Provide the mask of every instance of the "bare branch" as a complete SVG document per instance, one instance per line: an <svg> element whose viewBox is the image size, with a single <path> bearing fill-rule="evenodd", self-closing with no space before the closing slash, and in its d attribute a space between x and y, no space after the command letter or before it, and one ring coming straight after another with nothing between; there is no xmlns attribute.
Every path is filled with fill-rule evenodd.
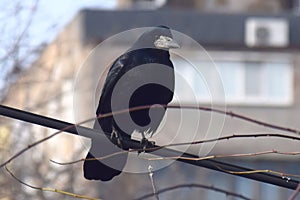
<svg viewBox="0 0 300 200"><path fill-rule="evenodd" d="M1 164L0 163L0 168L1 168L5 166L12 161L27 151L35 146L44 142L57 135L58 134L63 132L63 130L59 131L58 131L44 138L33 143L29 145L25 148L20 150L20 151L16 153L11 157L7 160Z"/></svg>
<svg viewBox="0 0 300 200"><path fill-rule="evenodd" d="M175 108L192 109L196 109L204 111L212 112L221 114L246 121L259 125L270 128L287 132L294 133L298 135L300 135L300 130L290 128L277 125L262 121L251 118L246 116L229 111L218 109L209 107L197 106L173 105L169 105L166 107L171 108Z"/></svg>
<svg viewBox="0 0 300 200"><path fill-rule="evenodd" d="M155 196L156 200L160 200L159 199L158 193L157 193L155 184L153 176L154 175L153 170L153 168L150 164L148 167L149 177L151 182L154 198Z"/></svg>
<svg viewBox="0 0 300 200"><path fill-rule="evenodd" d="M110 154L105 156L94 158L87 158L89 159L84 158L73 161L67 162L59 162L51 159L50 162L55 163L53 164L64 165L68 165L75 164L81 162L87 161L98 160L98 161L103 160L116 156L123 154L127 154L129 152L137 152L140 150L134 149L130 149L127 151L122 151Z"/></svg>
<svg viewBox="0 0 300 200"><path fill-rule="evenodd" d="M225 172L232 174L247 174L264 173L268 173L278 175L282 177L284 179L288 181L291 179L288 177L295 177L300 178L300 175L294 174L284 173L271 170L267 169L256 170L242 171L232 171L224 170L220 168L222 170Z"/></svg>
<svg viewBox="0 0 300 200"><path fill-rule="evenodd" d="M239 114L233 112L209 107L198 106L190 105L181 105L173 104L171 105L151 105L139 106L127 109L125 109L108 113L98 115L97 118L101 118L110 117L114 115L123 114L123 113L139 111L139 110L143 110L151 108L158 108L165 107L163 108L181 109L185 109L200 110L210 112L217 113L236 118L252 123L262 126L274 129L297 134L298 135L300 135L300 130L294 129L287 127L281 126L258 120Z"/></svg>
<svg viewBox="0 0 300 200"><path fill-rule="evenodd" d="M167 160L175 160L179 159L186 160L192 160L197 161L211 159L221 158L238 157L250 157L263 155L274 154L292 156L300 155L300 152L283 152L276 150L268 150L270 151L265 151L253 153L244 153L232 154L212 155L203 157L199 157L195 158L178 156L170 157L142 158L150 161ZM129 152L133 152L148 151L152 152L170 146L174 146L171 144L169 145L168 145L157 147L142 149L131 149L127 151L122 151L110 154L105 156L94 158L84 159L86 158L79 159L74 161L66 162L59 162L51 159L50 162L60 165L69 165L74 164L88 160L97 160L99 161L114 157L119 155L128 153Z"/></svg>
<svg viewBox="0 0 300 200"><path fill-rule="evenodd" d="M213 155L202 157L196 158L184 157L180 156L170 157L165 157L147 158L143 158L150 161L167 160L175 160L179 159L188 160L195 160L195 161L211 159L221 158L240 157L251 157L263 155L274 154L286 155L291 156L300 155L300 152L282 152L275 150L271 150L269 151L265 151L253 153L243 153L233 154L217 155ZM101 158L101 159L105 159L109 158L107 156L105 158ZM111 155L114 156L116 155Z"/></svg>
<svg viewBox="0 0 300 200"><path fill-rule="evenodd" d="M8 163L16 157L19 156L32 147L37 145L63 131L65 131L74 134L79 134L76 128L80 128L86 131L84 136L88 137L93 138L98 135L104 136L100 134L97 134L97 131L65 122L23 111L15 109L0 105L0 113L6 116L11 117L32 123L35 123L44 126L61 130L43 139L38 141L33 144L22 150L16 155L4 163ZM294 189L298 186L299 181L291 179L287 182L279 176L269 176L272 174L264 173L258 173L258 171L238 166L232 165L218 161L208 160L198 160L200 161L179 159L179 161L188 163L197 166L199 166L231 174L232 170L237 175L248 178L288 188ZM196 158L197 156L190 154L166 148L155 146L154 149L165 149L159 154L163 153L162 155L166 157L170 157L181 153L183 157L187 157ZM124 140L123 143L132 149L142 149L143 147L139 141L134 140ZM97 117L108 117L114 114L120 114L124 112L128 112L128 110L123 110L117 112L105 114ZM132 111L137 110L145 109L145 105L141 107L137 107L132 109ZM151 151L147 150L147 152L152 152L155 154L156 151ZM81 123L84 123L93 119L89 119ZM241 173L239 172L248 171L248 173ZM256 171L256 173L249 173L251 171ZM284 173L276 173L281 175Z"/></svg>
<svg viewBox="0 0 300 200"><path fill-rule="evenodd" d="M21 184L36 190L38 190L52 192L64 195L69 196L76 198L91 200L101 200L101 199L89 197L88 196L80 195L73 193L65 191L52 188L48 188L35 186L29 184L23 181L14 175L14 173L8 169L7 165L5 165L5 168L8 173L13 178Z"/></svg>
<svg viewBox="0 0 300 200"><path fill-rule="evenodd" d="M300 184L299 182L298 186L294 192L289 199L290 200L295 200L300 191Z"/></svg>
<svg viewBox="0 0 300 200"><path fill-rule="evenodd" d="M197 109L209 111L237 117L261 125L267 126L271 128L293 132L298 134L300 132L297 130L291 129L255 120L244 116L225 111L215 109L204 107L187 106L173 105L166 105L163 107L182 109ZM169 144L164 146L151 148L150 151L172 146L186 145L193 144L198 144L216 141L221 140L227 140L231 138L246 137L264 137L268 136L279 137L297 140L300 140L300 139L296 137L279 134L253 134L249 135L238 135L226 136L219 138L212 139L201 141L191 142L187 142L176 144ZM83 121L77 124L71 124L68 126L63 127L60 131L53 133L53 134L30 145L26 148L20 151L13 156L4 163L0 165L0 168L7 164L17 157L24 153L24 152L37 145L49 139L62 132L67 131L70 129L74 129L76 126L95 120L95 118L91 118ZM99 115L98 114L97 118L103 118L110 117L114 115L122 114L128 112L132 112L149 108L151 106L140 106L132 108ZM8 107L1 106L5 111ZM31 115L28 112L27 115Z"/></svg>
<svg viewBox="0 0 300 200"><path fill-rule="evenodd" d="M16 153L4 162L1 165L0 163L0 168L4 167L6 165L16 158L18 157L30 149L44 142L61 133L67 131L71 129L73 129L80 125L84 124L93 120L95 120L95 118L93 118L85 120L80 123L76 124L72 124L64 123L65 125L68 124L67 126L62 127L59 131L55 132L54 133L35 142L29 145L25 148L21 149L20 151ZM5 106L0 105L0 108ZM13 109L11 110L15 110L17 109ZM58 120L55 121L58 122ZM33 113L32 114L33 116ZM37 118L37 115L36 116Z"/></svg>
<svg viewBox="0 0 300 200"><path fill-rule="evenodd" d="M249 138L268 137L275 137L279 138L295 140L300 141L300 138L298 137L281 134L267 133L263 133L265 134L235 134L227 136L220 137L211 139L194 141L192 142L188 142L176 143L164 145L160 146L163 148L168 147L178 146L191 145L208 143L213 142L225 140L229 140L235 138Z"/></svg>
<svg viewBox="0 0 300 200"><path fill-rule="evenodd" d="M178 189L187 187L188 188L201 188L206 189L217 192L222 193L228 196L231 196L246 200L251 200L250 198L243 196L243 195L228 191L218 188L217 188L213 186L209 186L202 184L193 183L191 184L182 184L171 187L165 188L157 191L157 195L160 194L170 191ZM150 197L152 197L156 194L151 193L135 199L136 200L142 200L146 199Z"/></svg>

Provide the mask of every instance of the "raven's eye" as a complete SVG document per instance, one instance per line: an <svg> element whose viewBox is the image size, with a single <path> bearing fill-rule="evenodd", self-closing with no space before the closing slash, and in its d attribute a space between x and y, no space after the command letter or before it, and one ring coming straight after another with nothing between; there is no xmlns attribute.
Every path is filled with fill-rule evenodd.
<svg viewBox="0 0 300 200"><path fill-rule="evenodd" d="M172 41L172 38L165 36L166 40L168 41Z"/></svg>

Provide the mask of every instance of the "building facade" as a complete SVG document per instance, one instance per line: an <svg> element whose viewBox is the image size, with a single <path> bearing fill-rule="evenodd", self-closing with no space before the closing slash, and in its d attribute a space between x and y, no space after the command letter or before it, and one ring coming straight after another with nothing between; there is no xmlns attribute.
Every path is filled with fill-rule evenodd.
<svg viewBox="0 0 300 200"><path fill-rule="evenodd" d="M112 59L128 48L128 40L123 43L102 43L105 39L130 29L155 26L163 24L172 27L176 39L189 38L200 45L196 47L188 41L179 41L183 49L173 52L171 56L178 74L175 92L179 98L174 100L173 104L180 103L190 105L199 105L227 110L274 124L300 130L298 114L300 110L300 58L300 17L292 14L244 14L208 13L191 10L162 9L154 11L144 10L118 10L114 11L94 10L82 10L76 17L43 52L41 56L34 64L11 88L5 103L7 105L35 112L74 123L93 117L105 74ZM171 142L185 142L235 134L278 133L282 132L214 113L199 111L183 111L179 114L184 116L184 122L179 121L184 128L180 133L174 124L178 122L178 111L169 110L162 136L154 137L159 145ZM239 193L254 199L287 199L292 191L213 171L188 166L175 162L170 166L153 173L157 188L161 189L176 183L204 183ZM62 182L53 182L56 187L60 186L76 193L82 193L107 199L117 199L125 196L131 199L153 191L147 174L122 174L109 183L88 182L82 179L81 162L74 167L71 175ZM268 137L262 138L234 139L213 144L191 147L189 151L200 156L263 152L271 150L286 152L298 152L300 142ZM58 139L49 142L43 155L60 160L67 161L85 156L87 140L61 134ZM258 169L269 169L299 175L298 156L270 156L223 160ZM162 194L162 198L171 199L175 197L191 199L201 196L205 199L223 199L224 195L202 189L183 189L179 191ZM29 127L28 132L49 134L49 130ZM73 181L73 187L63 187L66 181ZM16 129L20 126L11 121L12 129ZM48 174L46 170L41 169L40 174ZM120 189L119 193L114 192L116 187ZM31 142L29 133L27 143ZM40 155L35 155L36 159L40 159ZM193 93L185 93L188 89Z"/></svg>

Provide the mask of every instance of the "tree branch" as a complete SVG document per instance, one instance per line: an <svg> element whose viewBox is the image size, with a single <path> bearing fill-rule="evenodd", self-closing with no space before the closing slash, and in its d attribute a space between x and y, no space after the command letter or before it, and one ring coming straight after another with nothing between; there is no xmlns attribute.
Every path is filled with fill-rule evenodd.
<svg viewBox="0 0 300 200"><path fill-rule="evenodd" d="M79 126L78 125L69 123L39 115L19 110L0 105L0 114L17 119L37 124L51 128L61 130L49 136L44 140L35 142L34 145L37 145L46 140L54 136L63 131L87 137L92 138L104 139L104 134L99 131ZM178 159L178 161L184 162L193 165L208 168L214 170L231 174L233 174L228 172L254 171L250 169L214 160L192 160ZM296 189L299 181L290 179L288 182L286 180L279 176L267 173L263 173L245 174L237 173L236 175L271 184L291 189ZM170 149L166 148L162 148L158 146L154 146L154 148L159 148L161 151L154 151L150 153L164 157L172 157L180 155L184 157L197 158L197 156L188 153L180 152ZM145 147L138 141L134 140L125 140L125 139L121 142L132 149L141 149ZM122 112L129 112L127 111L117 111L119 112L108 114L110 113L97 117L105 117ZM33 146L22 150L18 155L20 155ZM139 109L145 109L145 105L144 107L134 108L133 111ZM9 159L9 161L3 163L0 167L10 162L13 159ZM91 120L91 119L81 122L84 123Z"/></svg>
<svg viewBox="0 0 300 200"><path fill-rule="evenodd" d="M296 198L300 191L300 184L299 182L298 186L294 192L289 199L290 200L296 200Z"/></svg>
<svg viewBox="0 0 300 200"><path fill-rule="evenodd" d="M197 106L179 105L168 105L167 108L187 109L196 109L200 110L205 111L222 114L228 116L246 121L259 125L270 128L287 132L294 133L298 135L300 135L300 130L290 128L273 124L259 120L255 119L229 111L213 108L209 107Z"/></svg>
<svg viewBox="0 0 300 200"><path fill-rule="evenodd" d="M56 193L73 197L82 199L93 200L101 200L101 199L89 197L88 196L80 195L73 193L65 191L52 188L48 188L35 186L29 184L23 181L14 175L14 173L8 169L7 165L5 165L5 168L9 175L17 181L23 185L24 185L33 189L38 190L52 192Z"/></svg>
<svg viewBox="0 0 300 200"><path fill-rule="evenodd" d="M199 184L193 183L191 184L182 184L171 187L166 188L156 191L157 195L160 194L173 190L174 190L187 187L190 188L194 187L197 188L202 188L210 190L221 193L225 194L227 196L231 196L246 200L251 200L251 199L240 194L235 193L231 192L218 188L217 188L213 186L208 186L203 184ZM136 200L142 200L146 199L155 195L156 194L151 193L135 199Z"/></svg>
<svg viewBox="0 0 300 200"><path fill-rule="evenodd" d="M291 156L300 155L300 152L282 152L275 150L268 150L270 151L265 151L253 153L241 153L233 154L217 155L213 155L202 157L194 158L178 156L172 157L165 157L147 158L143 158L150 161L163 160L175 160L180 159L193 160L197 160L197 161L201 160L214 159L221 158L240 157L250 157L262 155L275 154L286 155ZM109 156L101 157L100 160L109 158L110 157L117 156L112 154ZM56 162L55 162L55 163L59 164ZM297 176L299 175L294 175Z"/></svg>
<svg viewBox="0 0 300 200"><path fill-rule="evenodd" d="M270 137L274 137L287 139L296 140L300 141L300 138L298 137L281 134L267 133L263 133L265 134L234 134L232 135L215 138L205 140L201 140L190 142L175 143L171 144L164 145L160 146L163 148L168 147L180 146L189 145L201 144L213 142L219 141L232 139L235 138L247 138Z"/></svg>

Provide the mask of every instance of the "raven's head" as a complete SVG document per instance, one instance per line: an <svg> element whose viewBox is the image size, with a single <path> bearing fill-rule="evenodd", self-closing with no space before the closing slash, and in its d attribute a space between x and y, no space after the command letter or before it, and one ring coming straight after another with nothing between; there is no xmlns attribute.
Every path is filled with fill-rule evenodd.
<svg viewBox="0 0 300 200"><path fill-rule="evenodd" d="M161 36L157 36L156 40L154 41L154 45L156 48L163 49L178 48L180 47L178 43L170 37L163 35L159 35Z"/></svg>
<svg viewBox="0 0 300 200"><path fill-rule="evenodd" d="M163 49L179 48L180 47L178 43L173 39L171 32L169 28L165 26L158 26L151 31L154 36L154 45L156 48Z"/></svg>
<svg viewBox="0 0 300 200"><path fill-rule="evenodd" d="M142 34L135 44L134 46L137 48L138 47L144 48L149 47L161 49L168 50L172 48L177 48L181 47L179 45L173 38L170 28L169 28L165 26L157 26L146 32Z"/></svg>

